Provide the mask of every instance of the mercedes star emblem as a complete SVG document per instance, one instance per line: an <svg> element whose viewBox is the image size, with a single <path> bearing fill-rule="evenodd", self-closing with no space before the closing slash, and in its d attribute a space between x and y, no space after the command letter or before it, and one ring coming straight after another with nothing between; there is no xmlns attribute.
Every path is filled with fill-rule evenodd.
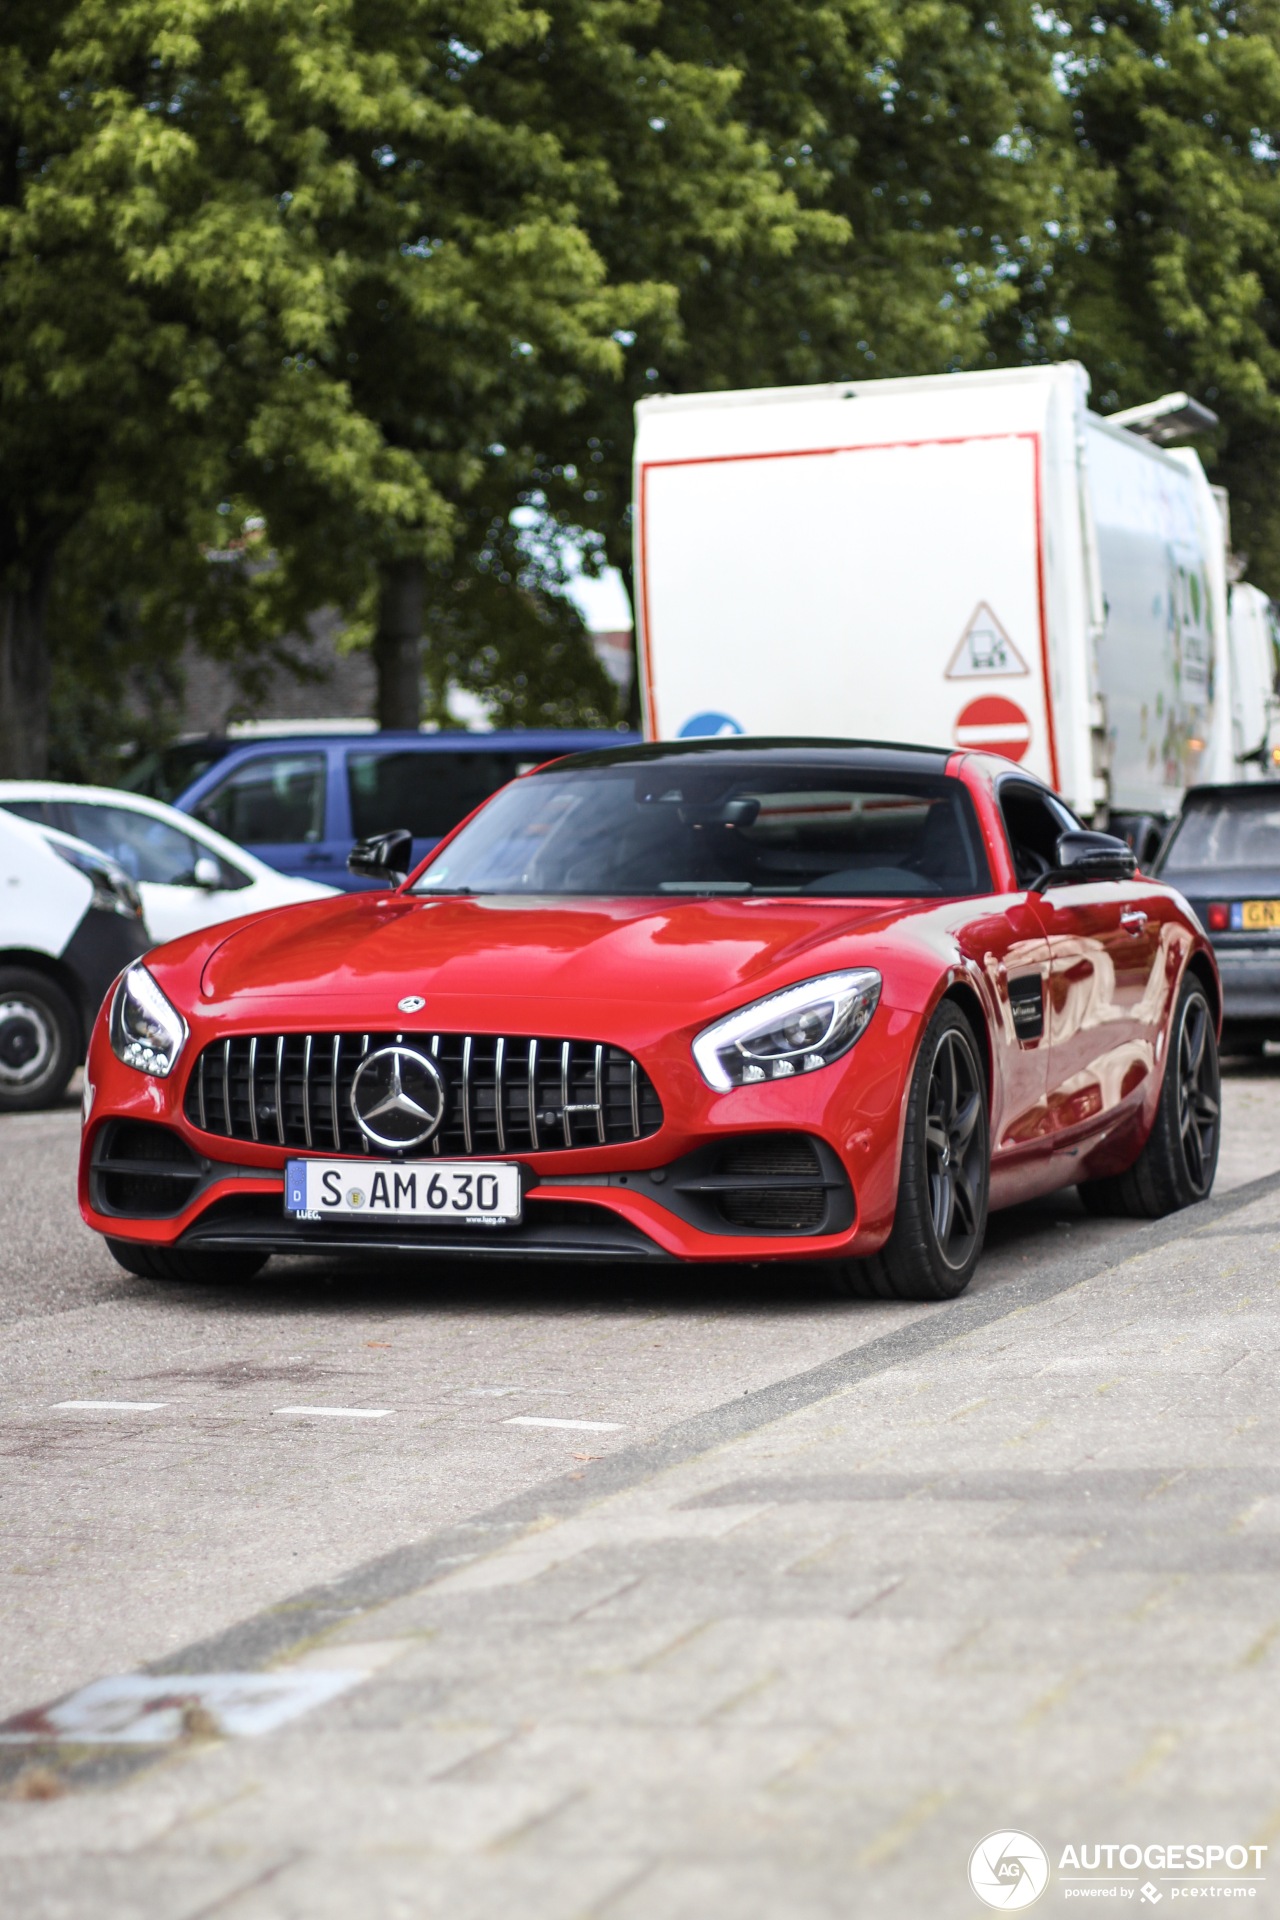
<svg viewBox="0 0 1280 1920"><path fill-rule="evenodd" d="M425 998L418 995L410 995L398 1000L398 1010L403 1013L412 1014L423 1010L426 1004Z"/></svg>
<svg viewBox="0 0 1280 1920"><path fill-rule="evenodd" d="M435 1134L445 1114L445 1083L433 1059L402 1044L380 1048L364 1057L355 1071L350 1097L352 1112L363 1134L374 1145L404 1151L422 1145Z"/></svg>

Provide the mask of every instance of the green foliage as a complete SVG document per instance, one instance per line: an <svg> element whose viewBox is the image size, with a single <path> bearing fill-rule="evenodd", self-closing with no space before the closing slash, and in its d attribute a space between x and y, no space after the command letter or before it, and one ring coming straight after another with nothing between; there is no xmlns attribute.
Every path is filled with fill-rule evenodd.
<svg viewBox="0 0 1280 1920"><path fill-rule="evenodd" d="M1223 419L1213 477L1230 487L1235 540L1250 556L1250 579L1280 595L1280 9L1273 0L1119 0L1119 4L1063 6L1056 28L1060 82L1071 107L1085 220L1075 245L1062 251L1060 267L1070 326L1063 348L1084 360L1094 378L1094 404L1105 410L1185 388L1214 407Z"/></svg>
<svg viewBox="0 0 1280 1920"><path fill-rule="evenodd" d="M464 10L429 0L0 0L0 591L35 630L48 607L62 715L102 708L127 673L142 674L159 717L183 641L260 665L317 605L342 607L355 640L372 636L380 579L413 561L426 577L428 712L453 678L483 694L501 719L613 717L612 696L564 599L562 530L628 570L631 408L641 394L951 369L1077 354L1104 409L1186 385L1223 414L1217 460L1256 579L1280 592L1280 203L1280 0L1132 0L1042 8L1027 0L678 0L475 0ZM265 528L244 563L209 562L256 515Z"/></svg>

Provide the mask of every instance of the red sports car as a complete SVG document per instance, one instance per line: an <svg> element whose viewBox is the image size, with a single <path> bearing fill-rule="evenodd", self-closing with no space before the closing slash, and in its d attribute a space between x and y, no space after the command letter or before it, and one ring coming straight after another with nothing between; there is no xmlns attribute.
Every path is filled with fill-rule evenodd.
<svg viewBox="0 0 1280 1920"><path fill-rule="evenodd" d="M177 940L124 972L98 1022L88 1059L80 1191L83 1215L129 1272L167 1280L247 1277L274 1252L536 1255L560 1260L825 1261L852 1291L929 1301L959 1294L979 1259L988 1211L1077 1183L1090 1209L1159 1216L1209 1194L1219 1145L1219 980L1209 941L1179 893L1139 875L1124 843L1085 829L1053 794L1003 758L911 747L737 738L591 752L530 772L493 796L408 877L408 835L385 834L352 857L386 887L302 905Z"/></svg>

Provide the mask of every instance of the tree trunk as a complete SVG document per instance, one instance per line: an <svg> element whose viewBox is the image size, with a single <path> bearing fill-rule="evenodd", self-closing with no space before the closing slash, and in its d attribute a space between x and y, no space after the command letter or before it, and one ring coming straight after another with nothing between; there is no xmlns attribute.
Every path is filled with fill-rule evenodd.
<svg viewBox="0 0 1280 1920"><path fill-rule="evenodd" d="M418 730L421 717L421 648L423 628L424 572L422 561L410 559L387 563L382 567L377 630L372 649L378 682L376 715L380 729Z"/></svg>
<svg viewBox="0 0 1280 1920"><path fill-rule="evenodd" d="M46 636L46 616L53 571L52 551L22 576L14 569L0 587L0 778L44 778L48 769L51 668Z"/></svg>

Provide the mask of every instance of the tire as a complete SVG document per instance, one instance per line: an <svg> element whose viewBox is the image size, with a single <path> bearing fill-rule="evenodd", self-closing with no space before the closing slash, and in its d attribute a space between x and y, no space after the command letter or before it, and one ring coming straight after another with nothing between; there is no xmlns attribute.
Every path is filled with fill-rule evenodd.
<svg viewBox="0 0 1280 1920"><path fill-rule="evenodd" d="M1116 1177L1080 1183L1081 1200L1089 1213L1136 1218L1159 1218L1206 1199L1212 1190L1220 1142L1220 1073L1213 1015L1203 986L1194 974L1186 975L1175 1008L1156 1118L1147 1142L1131 1168Z"/></svg>
<svg viewBox="0 0 1280 1920"><path fill-rule="evenodd" d="M117 1264L135 1277L181 1284L233 1285L251 1280L266 1263L269 1255L256 1253L199 1253L108 1238L105 1243Z"/></svg>
<svg viewBox="0 0 1280 1920"><path fill-rule="evenodd" d="M0 968L0 1111L26 1111L52 1106L60 1100L81 1060L81 1024L69 997L54 979L32 969L5 965Z"/></svg>
<svg viewBox="0 0 1280 1920"><path fill-rule="evenodd" d="M988 1094L977 1045L970 1025L953 1002L943 1002L927 1026L913 1071L907 1105L897 1206L892 1231L883 1249L861 1262L844 1262L836 1277L839 1290L864 1297L935 1302L957 1297L967 1287L980 1257L986 1227L990 1166Z"/></svg>

